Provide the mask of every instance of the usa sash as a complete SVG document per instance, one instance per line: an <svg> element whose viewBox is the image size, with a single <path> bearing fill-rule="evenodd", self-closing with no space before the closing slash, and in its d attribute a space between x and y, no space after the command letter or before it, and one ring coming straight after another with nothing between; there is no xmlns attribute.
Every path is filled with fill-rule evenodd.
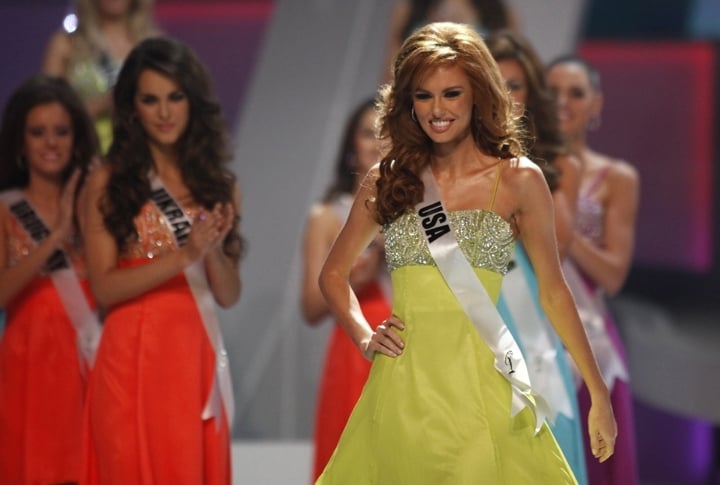
<svg viewBox="0 0 720 485"><path fill-rule="evenodd" d="M460 248L456 238L448 223L449 219L440 197L439 190L430 170L428 168L423 174L422 179L425 187L423 200L416 207L421 233L425 235L431 255L450 289L482 338L494 354L494 368L510 383L512 392L511 416L515 416L526 407L530 408L535 417L535 433L539 431L549 411L545 399L532 388L526 363L520 348L499 314L495 305Z"/></svg>

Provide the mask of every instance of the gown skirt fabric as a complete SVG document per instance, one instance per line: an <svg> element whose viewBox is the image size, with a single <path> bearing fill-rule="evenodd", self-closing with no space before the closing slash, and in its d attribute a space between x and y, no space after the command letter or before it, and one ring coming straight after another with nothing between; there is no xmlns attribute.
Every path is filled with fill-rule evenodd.
<svg viewBox="0 0 720 485"><path fill-rule="evenodd" d="M49 276L38 276L7 306L5 331L0 338L0 483L16 485L76 482L80 477L83 410L86 387L85 376L87 369L81 367L77 344L77 333ZM83 283L88 301L92 301L87 286Z"/></svg>
<svg viewBox="0 0 720 485"><path fill-rule="evenodd" d="M405 351L395 359L376 353L366 385L329 464L316 483L320 485L475 485L479 483L516 485L533 483L560 485L577 483L547 424L535 435L533 413L526 408L514 417L510 416L511 396L510 384L495 370L492 353L460 306L436 267L424 265L407 265L392 271L394 303L393 313L405 323L405 329L399 332L405 343ZM498 298L503 275L477 267L475 271L494 301Z"/></svg>
<svg viewBox="0 0 720 485"><path fill-rule="evenodd" d="M88 392L88 404L85 416L84 464L85 480L81 483L91 485L139 484L146 485L229 485L231 481L229 435L226 415L217 423L215 418L203 420L201 414L213 382L215 355L184 274L179 274L156 288L112 308L105 319L105 326ZM139 265L151 260L135 260L124 265Z"/></svg>
<svg viewBox="0 0 720 485"><path fill-rule="evenodd" d="M361 393L372 364L362 355L345 331L336 323L331 334L320 386L314 436L315 452L313 479L317 478L325 467L336 446L348 419ZM391 309L382 290L377 282L371 282L360 291L357 295L364 315L373 329L391 314Z"/></svg>

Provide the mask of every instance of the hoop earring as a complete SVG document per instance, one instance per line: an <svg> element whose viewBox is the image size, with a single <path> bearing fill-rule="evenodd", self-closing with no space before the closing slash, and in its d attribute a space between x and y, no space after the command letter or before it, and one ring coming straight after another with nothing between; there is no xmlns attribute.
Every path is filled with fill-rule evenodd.
<svg viewBox="0 0 720 485"><path fill-rule="evenodd" d="M411 108L411 117L413 121L417 122L417 120L416 115L414 110L414 106L412 107Z"/></svg>

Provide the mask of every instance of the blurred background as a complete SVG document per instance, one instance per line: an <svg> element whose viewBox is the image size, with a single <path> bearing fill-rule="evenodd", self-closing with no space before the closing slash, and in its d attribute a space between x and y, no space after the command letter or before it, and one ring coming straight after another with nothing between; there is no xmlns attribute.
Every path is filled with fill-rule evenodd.
<svg viewBox="0 0 720 485"><path fill-rule="evenodd" d="M628 283L612 304L628 350L638 424L641 475L646 483L718 484L720 396L720 277L718 225L714 223L720 201L717 190L720 104L718 66L720 27L720 0L512 0L522 31L533 43L545 61L576 50L598 67L603 80L605 99L602 126L592 134L590 145L633 164L639 170L642 188L634 264ZM220 314L232 365L237 405L235 425L235 473L238 483L306 483L310 472L310 444L318 379L332 322L311 329L303 323L299 303L302 230L309 207L321 197L330 178L346 114L362 99L373 95L384 75L388 22L393 0L155 0L155 17L163 32L189 43L208 67L235 143L234 167L243 193L243 230L250 244L242 271L244 293L238 306ZM20 82L39 70L47 41L73 9L68 0L0 0L0 106ZM658 444L658 435L678 436L671 444ZM654 425L661 415L662 429Z"/></svg>

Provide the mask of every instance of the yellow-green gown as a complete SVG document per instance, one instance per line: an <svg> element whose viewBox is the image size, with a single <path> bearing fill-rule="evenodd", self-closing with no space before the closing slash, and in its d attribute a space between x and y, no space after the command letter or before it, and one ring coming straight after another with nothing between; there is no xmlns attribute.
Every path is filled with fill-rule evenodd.
<svg viewBox="0 0 720 485"><path fill-rule="evenodd" d="M535 435L533 414L528 408L511 418L511 392L509 382L494 369L493 355L449 289L430 255L424 235L419 232L416 214L409 212L385 227L386 255L391 272L394 299L392 312L405 323L405 329L399 332L406 344L403 353L395 359L376 353L369 378L332 457L316 485L408 485L525 484L560 485L577 483L547 424ZM464 253L493 300L497 301L502 280L511 256L514 240L510 225L495 213L484 210L450 211L450 224Z"/></svg>

